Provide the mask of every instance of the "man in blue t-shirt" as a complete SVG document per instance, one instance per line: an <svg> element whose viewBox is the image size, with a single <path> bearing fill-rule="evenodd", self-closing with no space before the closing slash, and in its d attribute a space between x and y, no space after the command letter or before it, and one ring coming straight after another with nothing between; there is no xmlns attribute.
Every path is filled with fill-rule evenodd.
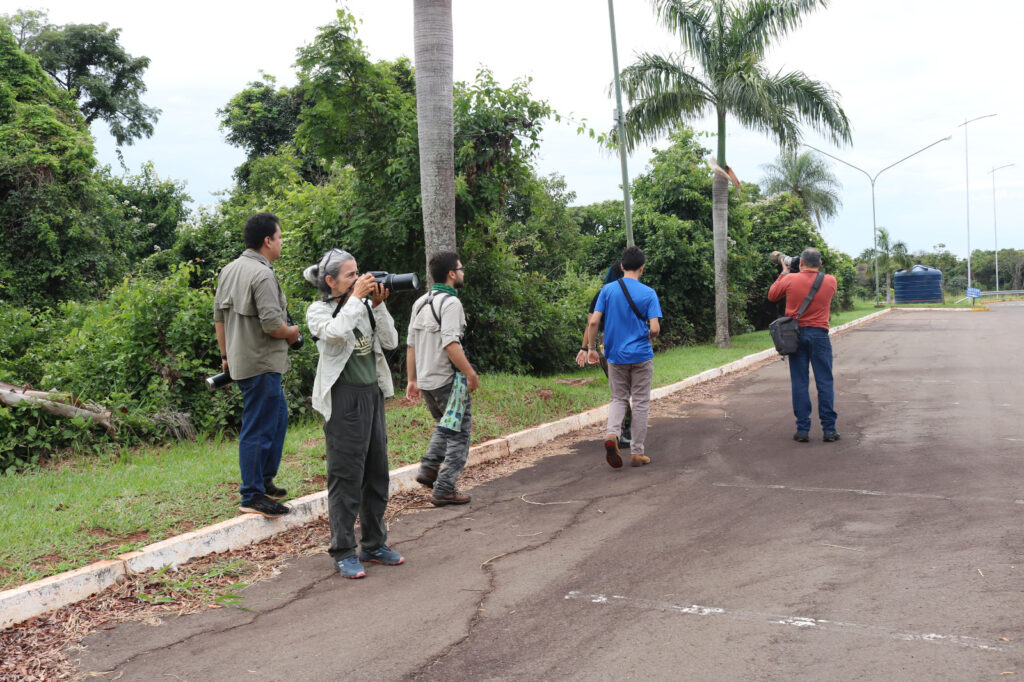
<svg viewBox="0 0 1024 682"><path fill-rule="evenodd" d="M603 287L598 297L597 303L588 323L588 339L595 339L600 321L604 318L604 347L607 360L611 401L608 417L605 444L607 462L615 469L622 466L618 442L623 417L632 397L632 438L630 446L632 466L640 466L651 462L644 449L650 402L650 395L653 373L653 350L651 339L659 333L662 314L657 295L652 288L638 282L644 270L646 258L642 250L634 246L626 248L621 257L622 278Z"/></svg>

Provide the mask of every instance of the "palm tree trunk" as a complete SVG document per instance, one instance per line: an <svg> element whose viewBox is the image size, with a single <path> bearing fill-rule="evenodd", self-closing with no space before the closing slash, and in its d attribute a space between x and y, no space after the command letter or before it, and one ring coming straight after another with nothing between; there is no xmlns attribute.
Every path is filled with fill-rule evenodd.
<svg viewBox="0 0 1024 682"><path fill-rule="evenodd" d="M716 173L713 179L712 195L713 199L713 236L715 289L716 346L720 348L727 348L731 346L729 331L728 298L727 253L728 217L728 179Z"/></svg>
<svg viewBox="0 0 1024 682"><path fill-rule="evenodd" d="M456 250L454 165L453 83L453 37L451 0L414 0L414 46L422 211L423 215L426 258L427 262L435 252Z"/></svg>
<svg viewBox="0 0 1024 682"><path fill-rule="evenodd" d="M716 172L713 177L712 196L713 240L715 288L716 347L728 349L731 345L729 330L727 258L728 218L728 179ZM727 168L725 160L725 111L718 110L718 164L723 169Z"/></svg>

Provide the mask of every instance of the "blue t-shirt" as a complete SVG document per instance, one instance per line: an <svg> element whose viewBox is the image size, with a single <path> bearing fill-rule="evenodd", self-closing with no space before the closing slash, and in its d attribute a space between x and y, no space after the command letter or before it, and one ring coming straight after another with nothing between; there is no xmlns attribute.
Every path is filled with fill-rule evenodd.
<svg viewBox="0 0 1024 682"><path fill-rule="evenodd" d="M621 289L619 280L605 285L599 294L595 310L602 313L605 320L604 343L605 356L612 364L631 364L644 362L653 359L653 349L650 342L648 327L633 311ZM624 282L638 310L646 319L661 318L662 314L657 295L653 289L629 277L623 277L620 281Z"/></svg>

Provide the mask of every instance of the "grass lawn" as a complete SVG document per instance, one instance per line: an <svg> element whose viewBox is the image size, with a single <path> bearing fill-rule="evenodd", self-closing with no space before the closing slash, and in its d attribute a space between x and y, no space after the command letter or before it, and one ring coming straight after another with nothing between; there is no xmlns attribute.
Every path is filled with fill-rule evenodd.
<svg viewBox="0 0 1024 682"><path fill-rule="evenodd" d="M3 512L0 516L0 590L130 551L162 539L238 515L238 472L236 440L214 437L130 451L116 451L86 460L67 459L25 474L0 478ZM473 443L477 443L605 404L608 400L607 381L600 369L595 367L550 377L531 377L497 374L482 375L480 388L473 394ZM663 386L772 346L766 330L732 337L732 349L719 349L710 344L672 349L655 355L654 385ZM295 497L325 489L323 436L320 422L292 423L288 433L281 470L275 482ZM389 447L393 467L418 461L433 429L433 421L422 403L410 407L394 399L388 402ZM876 311L872 304L859 300L854 310L832 316L833 327ZM555 380L593 376L591 383L575 386Z"/></svg>

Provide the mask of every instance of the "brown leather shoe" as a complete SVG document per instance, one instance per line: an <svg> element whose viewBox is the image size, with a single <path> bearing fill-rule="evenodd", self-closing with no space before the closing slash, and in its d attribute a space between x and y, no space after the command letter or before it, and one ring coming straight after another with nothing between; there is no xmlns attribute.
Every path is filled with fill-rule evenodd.
<svg viewBox="0 0 1024 682"><path fill-rule="evenodd" d="M456 490L444 495L439 495L435 492L431 498L431 503L435 506L458 505L466 504L470 502L471 498L469 495L461 493Z"/></svg>
<svg viewBox="0 0 1024 682"><path fill-rule="evenodd" d="M618 441L618 437L612 433L608 433L605 440L606 460L612 468L618 468L622 467L622 461L619 450Z"/></svg>
<svg viewBox="0 0 1024 682"><path fill-rule="evenodd" d="M437 470L421 467L415 479L420 484L428 488L432 488L437 478L438 474Z"/></svg>
<svg viewBox="0 0 1024 682"><path fill-rule="evenodd" d="M632 454L631 457L631 466L636 467L645 465L651 461L649 457L645 455L641 454Z"/></svg>

